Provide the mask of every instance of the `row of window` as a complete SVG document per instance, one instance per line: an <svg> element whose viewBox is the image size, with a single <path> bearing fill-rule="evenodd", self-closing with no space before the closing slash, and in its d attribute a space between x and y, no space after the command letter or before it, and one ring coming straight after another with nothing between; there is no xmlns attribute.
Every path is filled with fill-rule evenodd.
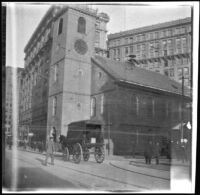
<svg viewBox="0 0 200 195"><path fill-rule="evenodd" d="M96 116L96 99L97 98L93 97L91 99L91 115L92 117ZM57 99L56 95L53 99L52 110L52 116L55 116L56 115L57 105ZM102 95L101 98L101 108L100 113L103 114L104 110L104 95Z"/></svg>
<svg viewBox="0 0 200 195"><path fill-rule="evenodd" d="M25 61L25 65L28 65L32 60L38 52L43 46L47 41L50 34L51 29L49 28L45 31L44 35L41 36L40 40L38 40L36 45L32 50L31 52L27 53L27 56Z"/></svg>
<svg viewBox="0 0 200 195"><path fill-rule="evenodd" d="M127 44L131 44L131 43L143 41L148 40L157 39L161 38L168 37L175 35L183 34L191 31L191 27L189 24L188 26L184 26L175 28L166 29L159 31L151 32L140 34L135 35L130 37L123 38L115 40L109 40L109 47L113 47L122 45Z"/></svg>
<svg viewBox="0 0 200 195"><path fill-rule="evenodd" d="M184 53L188 52L188 41L186 37L181 37L183 38L177 38L173 44L173 39L165 40L161 41L151 42L147 44L140 44L127 46L123 48L110 49L110 56L116 56L120 57L121 56L121 52L126 56L129 54L136 54L136 56L145 58L145 57L149 56L152 57L156 57L164 55L172 55L175 53L179 54L180 53ZM123 51L124 49L124 52L121 51Z"/></svg>
<svg viewBox="0 0 200 195"><path fill-rule="evenodd" d="M179 108L177 107L180 107L180 104L177 105L177 104L172 107L172 102L168 101L166 101L166 102L160 99L157 99L157 100L151 97L146 96L142 97L138 97L138 96L134 94L132 95L131 96L130 101L123 102L126 104L126 108L124 107L122 108L127 109L132 113L130 114L139 115L140 115L144 117L151 117L156 114L156 116L163 117L170 117L170 114L174 114L176 117ZM97 108L97 101L95 97L92 97L91 102L91 116L94 117L96 116ZM104 108L104 97L102 94L101 98L100 109L100 113L103 114Z"/></svg>

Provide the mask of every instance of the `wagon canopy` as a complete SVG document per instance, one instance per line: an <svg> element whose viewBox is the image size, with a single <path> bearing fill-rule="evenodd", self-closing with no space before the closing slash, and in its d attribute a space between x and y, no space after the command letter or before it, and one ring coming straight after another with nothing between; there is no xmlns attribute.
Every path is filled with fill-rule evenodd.
<svg viewBox="0 0 200 195"><path fill-rule="evenodd" d="M96 131L97 128L99 133L99 129L100 131L103 124L102 121L96 120L83 120L81 121L73 122L68 125L67 141L70 142L80 142L82 140L83 136L83 134L89 131L94 133L98 133Z"/></svg>

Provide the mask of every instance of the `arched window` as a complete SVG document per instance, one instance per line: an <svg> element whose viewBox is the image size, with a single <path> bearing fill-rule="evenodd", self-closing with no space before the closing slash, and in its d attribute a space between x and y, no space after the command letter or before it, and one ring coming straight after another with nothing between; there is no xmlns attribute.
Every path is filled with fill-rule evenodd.
<svg viewBox="0 0 200 195"><path fill-rule="evenodd" d="M56 142L57 134L56 128L54 127L52 127L50 132L50 136L53 136L54 142Z"/></svg>
<svg viewBox="0 0 200 195"><path fill-rule="evenodd" d="M104 93L101 97L101 114L105 113L104 112Z"/></svg>
<svg viewBox="0 0 200 195"><path fill-rule="evenodd" d="M57 97L54 97L53 102L53 113L52 113L54 117L56 115L57 101Z"/></svg>
<svg viewBox="0 0 200 195"><path fill-rule="evenodd" d="M96 114L96 99L94 96L91 100L91 116L95 116Z"/></svg>
<svg viewBox="0 0 200 195"><path fill-rule="evenodd" d="M63 26L63 18L61 18L59 22L58 34L59 36L62 32Z"/></svg>
<svg viewBox="0 0 200 195"><path fill-rule="evenodd" d="M81 33L85 34L86 32L86 22L84 18L82 17L81 16L78 20L78 32Z"/></svg>
<svg viewBox="0 0 200 195"><path fill-rule="evenodd" d="M58 64L56 64L54 68L54 81L56 82L58 79Z"/></svg>

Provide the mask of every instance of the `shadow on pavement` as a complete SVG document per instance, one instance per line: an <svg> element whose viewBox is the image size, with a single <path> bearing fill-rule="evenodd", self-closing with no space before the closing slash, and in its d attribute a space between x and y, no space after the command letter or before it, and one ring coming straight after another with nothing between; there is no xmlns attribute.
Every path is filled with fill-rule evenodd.
<svg viewBox="0 0 200 195"><path fill-rule="evenodd" d="M62 190L81 190L76 188L78 187L76 186L70 182L69 183L70 179L69 177L69 181L65 180L62 179L54 175L49 173L43 169L42 168L34 167L19 167L18 170L17 188L16 191L32 191L49 189ZM6 190L11 191L12 175L11 163L10 160L6 159L6 165L5 169L6 174L5 181L5 186L3 186ZM42 162L43 160L44 159L37 158L38 161Z"/></svg>

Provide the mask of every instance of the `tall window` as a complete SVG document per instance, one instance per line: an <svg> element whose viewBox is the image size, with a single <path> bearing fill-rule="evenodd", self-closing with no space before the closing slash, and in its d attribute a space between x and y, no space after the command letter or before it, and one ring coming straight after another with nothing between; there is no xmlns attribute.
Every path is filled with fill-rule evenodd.
<svg viewBox="0 0 200 195"><path fill-rule="evenodd" d="M128 38L125 38L125 44L128 44Z"/></svg>
<svg viewBox="0 0 200 195"><path fill-rule="evenodd" d="M137 99L136 101L137 96L134 94L132 94L130 98L130 108L129 109L131 110L131 114L136 115L137 113Z"/></svg>
<svg viewBox="0 0 200 195"><path fill-rule="evenodd" d="M104 110L104 93L101 97L101 114L103 114Z"/></svg>
<svg viewBox="0 0 200 195"><path fill-rule="evenodd" d="M156 40L154 49L155 57L158 57L159 55L159 48L160 48L158 40L157 42Z"/></svg>
<svg viewBox="0 0 200 195"><path fill-rule="evenodd" d="M145 39L145 34L142 34L141 36L141 40L144 41Z"/></svg>
<svg viewBox="0 0 200 195"><path fill-rule="evenodd" d="M162 98L156 98L155 101L155 114L157 119L159 120L163 120L164 118L165 115L166 117L166 113L165 100L164 102Z"/></svg>
<svg viewBox="0 0 200 195"><path fill-rule="evenodd" d="M93 118L96 114L96 98L94 97L92 97L91 102L91 115Z"/></svg>
<svg viewBox="0 0 200 195"><path fill-rule="evenodd" d="M181 53L181 40L180 39L176 39L176 51L177 53Z"/></svg>
<svg viewBox="0 0 200 195"><path fill-rule="evenodd" d="M63 18L61 18L59 22L58 34L59 36L62 32L63 26Z"/></svg>
<svg viewBox="0 0 200 195"><path fill-rule="evenodd" d="M166 37L167 35L167 31L165 29L163 32L163 37Z"/></svg>
<svg viewBox="0 0 200 195"><path fill-rule="evenodd" d="M125 47L125 55L128 55L128 47Z"/></svg>
<svg viewBox="0 0 200 195"><path fill-rule="evenodd" d="M153 37L153 33L150 33L150 39L151 39L155 38Z"/></svg>
<svg viewBox="0 0 200 195"><path fill-rule="evenodd" d="M116 56L116 49L114 49L114 56Z"/></svg>
<svg viewBox="0 0 200 195"><path fill-rule="evenodd" d="M183 37L182 39L182 43L183 53L186 53L187 51L187 41L186 37Z"/></svg>
<svg viewBox="0 0 200 195"><path fill-rule="evenodd" d="M153 98L151 97L147 97L146 102L146 114L148 118L152 118L153 112Z"/></svg>
<svg viewBox="0 0 200 195"><path fill-rule="evenodd" d="M168 29L167 32L167 36L172 36L172 29Z"/></svg>
<svg viewBox="0 0 200 195"><path fill-rule="evenodd" d="M159 32L155 32L155 39L158 39L159 37Z"/></svg>
<svg viewBox="0 0 200 195"><path fill-rule="evenodd" d="M56 115L57 101L57 97L54 97L53 102L53 110L52 115L55 116Z"/></svg>
<svg viewBox="0 0 200 195"><path fill-rule="evenodd" d="M171 39L167 41L167 43L169 55L173 55L173 49L172 44L172 40Z"/></svg>
<svg viewBox="0 0 200 195"><path fill-rule="evenodd" d="M184 75L185 77L189 76L189 68L188 67L184 67Z"/></svg>
<svg viewBox="0 0 200 195"><path fill-rule="evenodd" d="M147 96L142 96L144 97L140 97L140 116L144 117L145 119L147 118L151 118L153 113L152 98Z"/></svg>
<svg viewBox="0 0 200 195"><path fill-rule="evenodd" d="M117 40L117 44L120 45L120 40Z"/></svg>
<svg viewBox="0 0 200 195"><path fill-rule="evenodd" d="M81 33L85 34L86 32L86 22L84 18L82 17L81 16L78 20L78 32Z"/></svg>
<svg viewBox="0 0 200 195"><path fill-rule="evenodd" d="M167 41L165 39L163 42L163 50L166 50L167 48Z"/></svg>
<svg viewBox="0 0 200 195"><path fill-rule="evenodd" d="M133 46L130 46L130 53L133 53Z"/></svg>
<svg viewBox="0 0 200 195"><path fill-rule="evenodd" d="M56 64L54 68L54 81L56 82L58 79L58 65Z"/></svg>
<svg viewBox="0 0 200 195"><path fill-rule="evenodd" d="M154 57L154 52L153 54L154 48L154 47L153 43L150 43L150 54L149 52L150 56L150 57Z"/></svg>
<svg viewBox="0 0 200 195"><path fill-rule="evenodd" d="M120 48L117 49L118 57L120 57Z"/></svg>

